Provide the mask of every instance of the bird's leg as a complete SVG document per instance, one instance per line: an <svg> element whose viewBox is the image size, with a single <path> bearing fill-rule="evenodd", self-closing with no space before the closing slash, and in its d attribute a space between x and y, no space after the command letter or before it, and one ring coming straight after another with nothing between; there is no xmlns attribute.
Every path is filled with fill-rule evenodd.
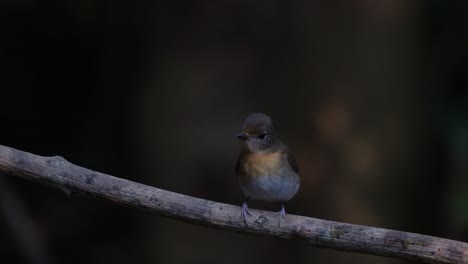
<svg viewBox="0 0 468 264"><path fill-rule="evenodd" d="M280 203L282 204L282 206L281 210L276 213L275 212L275 216L279 215L278 224L279 225L280 225L281 219L282 218L286 218L286 212L284 206L284 202Z"/></svg>
<svg viewBox="0 0 468 264"><path fill-rule="evenodd" d="M248 225L247 218L247 216L245 215L249 214L250 216L250 212L249 212L247 203L249 199L247 197L246 202L245 200L242 206L242 215L246 224L247 225Z"/></svg>

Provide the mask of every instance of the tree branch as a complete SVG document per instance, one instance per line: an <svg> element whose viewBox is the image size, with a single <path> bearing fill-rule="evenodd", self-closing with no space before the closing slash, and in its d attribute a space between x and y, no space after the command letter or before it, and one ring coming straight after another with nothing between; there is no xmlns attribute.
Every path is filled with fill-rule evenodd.
<svg viewBox="0 0 468 264"><path fill-rule="evenodd" d="M316 246L375 255L416 260L433 263L468 263L468 243L412 233L365 226L322 220L303 216L289 215L278 227L278 221L272 212L251 209L250 223L247 227L241 218L240 207L197 198L163 190L90 170L70 163L58 156L46 157L36 155L0 145L0 172L52 185L62 189L68 189L111 201L120 205L142 209L172 218L191 223L223 230L228 230L247 234L286 239L303 239L311 245Z"/></svg>

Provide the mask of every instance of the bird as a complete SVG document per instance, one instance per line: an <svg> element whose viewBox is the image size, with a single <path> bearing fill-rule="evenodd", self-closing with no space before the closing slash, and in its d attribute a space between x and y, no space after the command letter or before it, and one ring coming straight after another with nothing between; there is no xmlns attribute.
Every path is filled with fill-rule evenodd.
<svg viewBox="0 0 468 264"><path fill-rule="evenodd" d="M293 155L288 148L278 137L274 128L271 117L263 113L250 113L242 123L241 133L236 136L240 144L240 153L235 168L238 181L241 189L245 197L241 213L246 225L248 225L247 214L250 214L247 203L251 200L258 200L272 202L281 202L281 210L274 214L279 216L278 225L281 225L281 218L286 218L286 212L284 207L284 203L290 200L298 192L300 185L299 169L296 161Z"/></svg>

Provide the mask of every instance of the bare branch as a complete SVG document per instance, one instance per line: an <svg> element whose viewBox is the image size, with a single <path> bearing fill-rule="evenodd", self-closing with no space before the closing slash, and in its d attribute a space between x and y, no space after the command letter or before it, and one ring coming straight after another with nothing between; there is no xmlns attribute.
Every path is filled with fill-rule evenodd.
<svg viewBox="0 0 468 264"><path fill-rule="evenodd" d="M313 246L323 247L375 255L417 260L433 263L468 263L468 243L412 233L358 225L323 220L302 216L290 215L283 221L279 228L277 219L272 212L251 209L251 224L247 227L241 218L240 207L197 198L163 190L90 170L70 163L61 157L43 157L0 145L0 172L33 180L55 186L61 189L68 189L101 198L124 206L142 209L172 218L191 223L223 230L228 230L247 234L286 239L303 239Z"/></svg>

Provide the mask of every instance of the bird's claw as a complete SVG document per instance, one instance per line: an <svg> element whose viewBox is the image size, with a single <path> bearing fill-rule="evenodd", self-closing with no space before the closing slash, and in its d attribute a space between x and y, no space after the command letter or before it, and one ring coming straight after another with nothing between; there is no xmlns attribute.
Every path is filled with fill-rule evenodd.
<svg viewBox="0 0 468 264"><path fill-rule="evenodd" d="M247 214L249 215L251 214L249 210L248 211L248 206L246 202L244 202L242 206L242 215L244 219L246 225L248 225L247 218Z"/></svg>
<svg viewBox="0 0 468 264"><path fill-rule="evenodd" d="M281 218L286 218L286 213L285 209L283 204L281 210L275 213L275 216L278 216L279 215L278 221L278 225L280 226Z"/></svg>

